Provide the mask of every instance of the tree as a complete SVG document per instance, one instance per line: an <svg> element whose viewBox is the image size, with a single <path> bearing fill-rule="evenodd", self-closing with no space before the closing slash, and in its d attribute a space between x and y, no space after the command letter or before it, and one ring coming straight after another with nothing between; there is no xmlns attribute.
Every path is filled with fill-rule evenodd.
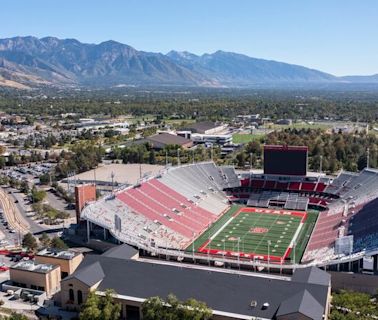
<svg viewBox="0 0 378 320"><path fill-rule="evenodd" d="M155 153L154 149L151 149L149 153L149 164L155 164L156 162Z"/></svg>
<svg viewBox="0 0 378 320"><path fill-rule="evenodd" d="M142 309L143 319L148 320L158 320L162 319L179 320L205 320L210 319L212 315L212 311L207 307L205 303L198 301L194 299L189 299L183 302L177 299L174 295L170 294L165 301L159 297L152 297L144 301L142 305Z"/></svg>
<svg viewBox="0 0 378 320"><path fill-rule="evenodd" d="M37 190L37 188L33 187L32 192L32 198L33 202L42 202L43 200L46 196L46 191L42 190Z"/></svg>
<svg viewBox="0 0 378 320"><path fill-rule="evenodd" d="M236 158L238 162L237 164L239 166L237 167L244 168L245 164L246 157L244 152L241 152L237 154Z"/></svg>
<svg viewBox="0 0 378 320"><path fill-rule="evenodd" d="M93 292L90 292L84 304L80 313L79 318L81 320L95 320L100 319L101 314L101 310L99 308L100 297Z"/></svg>
<svg viewBox="0 0 378 320"><path fill-rule="evenodd" d="M0 316L0 320L28 320L28 317L24 315L17 313L12 313L9 317L7 316Z"/></svg>
<svg viewBox="0 0 378 320"><path fill-rule="evenodd" d="M51 246L52 248L61 249L67 249L68 247L64 241L60 238L58 237L54 237L51 241Z"/></svg>
<svg viewBox="0 0 378 320"><path fill-rule="evenodd" d="M44 185L48 185L50 182L50 174L46 173L39 176L39 178L40 184Z"/></svg>
<svg viewBox="0 0 378 320"><path fill-rule="evenodd" d="M41 241L42 246L46 247L50 246L51 240L47 234L45 233L43 233L41 237L39 239L40 243Z"/></svg>
<svg viewBox="0 0 378 320"><path fill-rule="evenodd" d="M26 194L27 194L31 191L30 190L28 182L23 180L20 185L20 191Z"/></svg>
<svg viewBox="0 0 378 320"><path fill-rule="evenodd" d="M89 292L87 299L84 304L80 313L79 318L81 320L108 320L119 319L121 312L121 304L114 302L114 296L115 292L112 290L107 290L104 297L99 296L94 292Z"/></svg>
<svg viewBox="0 0 378 320"><path fill-rule="evenodd" d="M4 157L2 155L0 158L0 169L3 169L5 166L6 165L6 161Z"/></svg>
<svg viewBox="0 0 378 320"><path fill-rule="evenodd" d="M30 233L30 232L24 235L22 242L22 246L27 248L32 251L34 251L38 246L37 242L34 236Z"/></svg>

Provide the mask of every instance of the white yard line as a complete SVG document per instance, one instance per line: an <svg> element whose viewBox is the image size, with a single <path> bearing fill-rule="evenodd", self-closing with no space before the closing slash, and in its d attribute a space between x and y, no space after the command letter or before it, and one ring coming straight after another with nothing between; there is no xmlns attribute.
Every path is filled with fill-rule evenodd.
<svg viewBox="0 0 378 320"><path fill-rule="evenodd" d="M232 216L217 232L213 234L213 236L208 239L212 240L222 231L223 231L224 228L231 223L231 221L236 217Z"/></svg>

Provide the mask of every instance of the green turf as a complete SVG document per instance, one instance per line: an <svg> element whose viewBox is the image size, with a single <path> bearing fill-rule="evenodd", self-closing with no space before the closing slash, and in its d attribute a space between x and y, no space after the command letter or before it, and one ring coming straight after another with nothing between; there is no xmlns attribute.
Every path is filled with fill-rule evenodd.
<svg viewBox="0 0 378 320"><path fill-rule="evenodd" d="M317 220L318 215L318 211L311 211L307 212L307 218L305 223L301 230L296 242L295 251L295 259L296 263L299 263L303 255ZM294 257L294 252L292 251L289 256L292 260Z"/></svg>
<svg viewBox="0 0 378 320"><path fill-rule="evenodd" d="M236 205L232 205L230 209L222 216L215 222L211 225L209 229L207 230L194 241L187 249L187 250L192 251L193 245L194 243L194 250L197 251L200 246L212 235L222 227L236 211L238 211L243 206Z"/></svg>
<svg viewBox="0 0 378 320"><path fill-rule="evenodd" d="M220 233L215 236L207 246L207 248L221 250L225 249L227 251L251 253L262 255L268 255L268 241L271 241L270 250L270 254L273 256L283 257L288 248L301 221L301 217L253 212L241 212L238 216L233 219ZM265 228L269 230L265 233L251 233L250 228ZM240 243L238 249L238 241L234 240L240 237Z"/></svg>
<svg viewBox="0 0 378 320"><path fill-rule="evenodd" d="M267 255L268 251L268 239L272 243L269 249L272 256L283 256L295 233L300 222L301 218L295 216L275 215L263 214L254 212L246 214L242 212L214 238L207 248L214 249L222 251L224 247L227 251L238 251L237 245L237 241L233 241L225 240L231 237L237 238L241 237L240 246L240 252L253 253L263 255ZM233 205L226 213L210 226L210 228L196 239L187 249L188 251L197 250L211 237L220 230L231 217L244 206L237 205ZM311 211L307 213L307 218L299 234L296 242L295 257L296 262L299 262L304 252L316 222L318 214L318 211ZM270 229L268 233L258 234L249 232L250 228L261 227ZM274 224L278 220L287 223L292 220L290 228L284 224ZM293 251L289 255L290 259L294 256ZM283 236L282 232L287 232ZM222 240L225 239L224 246ZM277 244L279 247L273 247ZM283 230L288 227L288 230ZM279 239L281 242L277 243Z"/></svg>

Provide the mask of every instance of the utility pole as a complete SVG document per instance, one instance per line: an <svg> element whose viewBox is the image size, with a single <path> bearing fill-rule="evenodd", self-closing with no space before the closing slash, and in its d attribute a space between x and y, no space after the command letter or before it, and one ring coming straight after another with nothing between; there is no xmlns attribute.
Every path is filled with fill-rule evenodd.
<svg viewBox="0 0 378 320"><path fill-rule="evenodd" d="M369 168L370 158L370 148L367 148L367 168Z"/></svg>
<svg viewBox="0 0 378 320"><path fill-rule="evenodd" d="M250 153L250 170L252 170L252 155L254 154Z"/></svg>
<svg viewBox="0 0 378 320"><path fill-rule="evenodd" d="M180 149L177 149L177 165L180 166Z"/></svg>

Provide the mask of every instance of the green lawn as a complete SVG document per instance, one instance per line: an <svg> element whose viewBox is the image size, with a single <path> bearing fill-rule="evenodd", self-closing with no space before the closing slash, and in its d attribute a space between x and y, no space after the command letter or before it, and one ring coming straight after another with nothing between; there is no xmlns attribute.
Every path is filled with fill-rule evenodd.
<svg viewBox="0 0 378 320"><path fill-rule="evenodd" d="M307 218L303 227L297 239L295 249L295 260L298 264L299 263L303 255L315 225L318 217L318 211L311 211L307 212ZM289 256L292 260L294 257L294 253L292 250Z"/></svg>
<svg viewBox="0 0 378 320"><path fill-rule="evenodd" d="M233 134L233 143L247 143L256 140L258 140L264 136L263 134L247 134L235 133L237 134Z"/></svg>

